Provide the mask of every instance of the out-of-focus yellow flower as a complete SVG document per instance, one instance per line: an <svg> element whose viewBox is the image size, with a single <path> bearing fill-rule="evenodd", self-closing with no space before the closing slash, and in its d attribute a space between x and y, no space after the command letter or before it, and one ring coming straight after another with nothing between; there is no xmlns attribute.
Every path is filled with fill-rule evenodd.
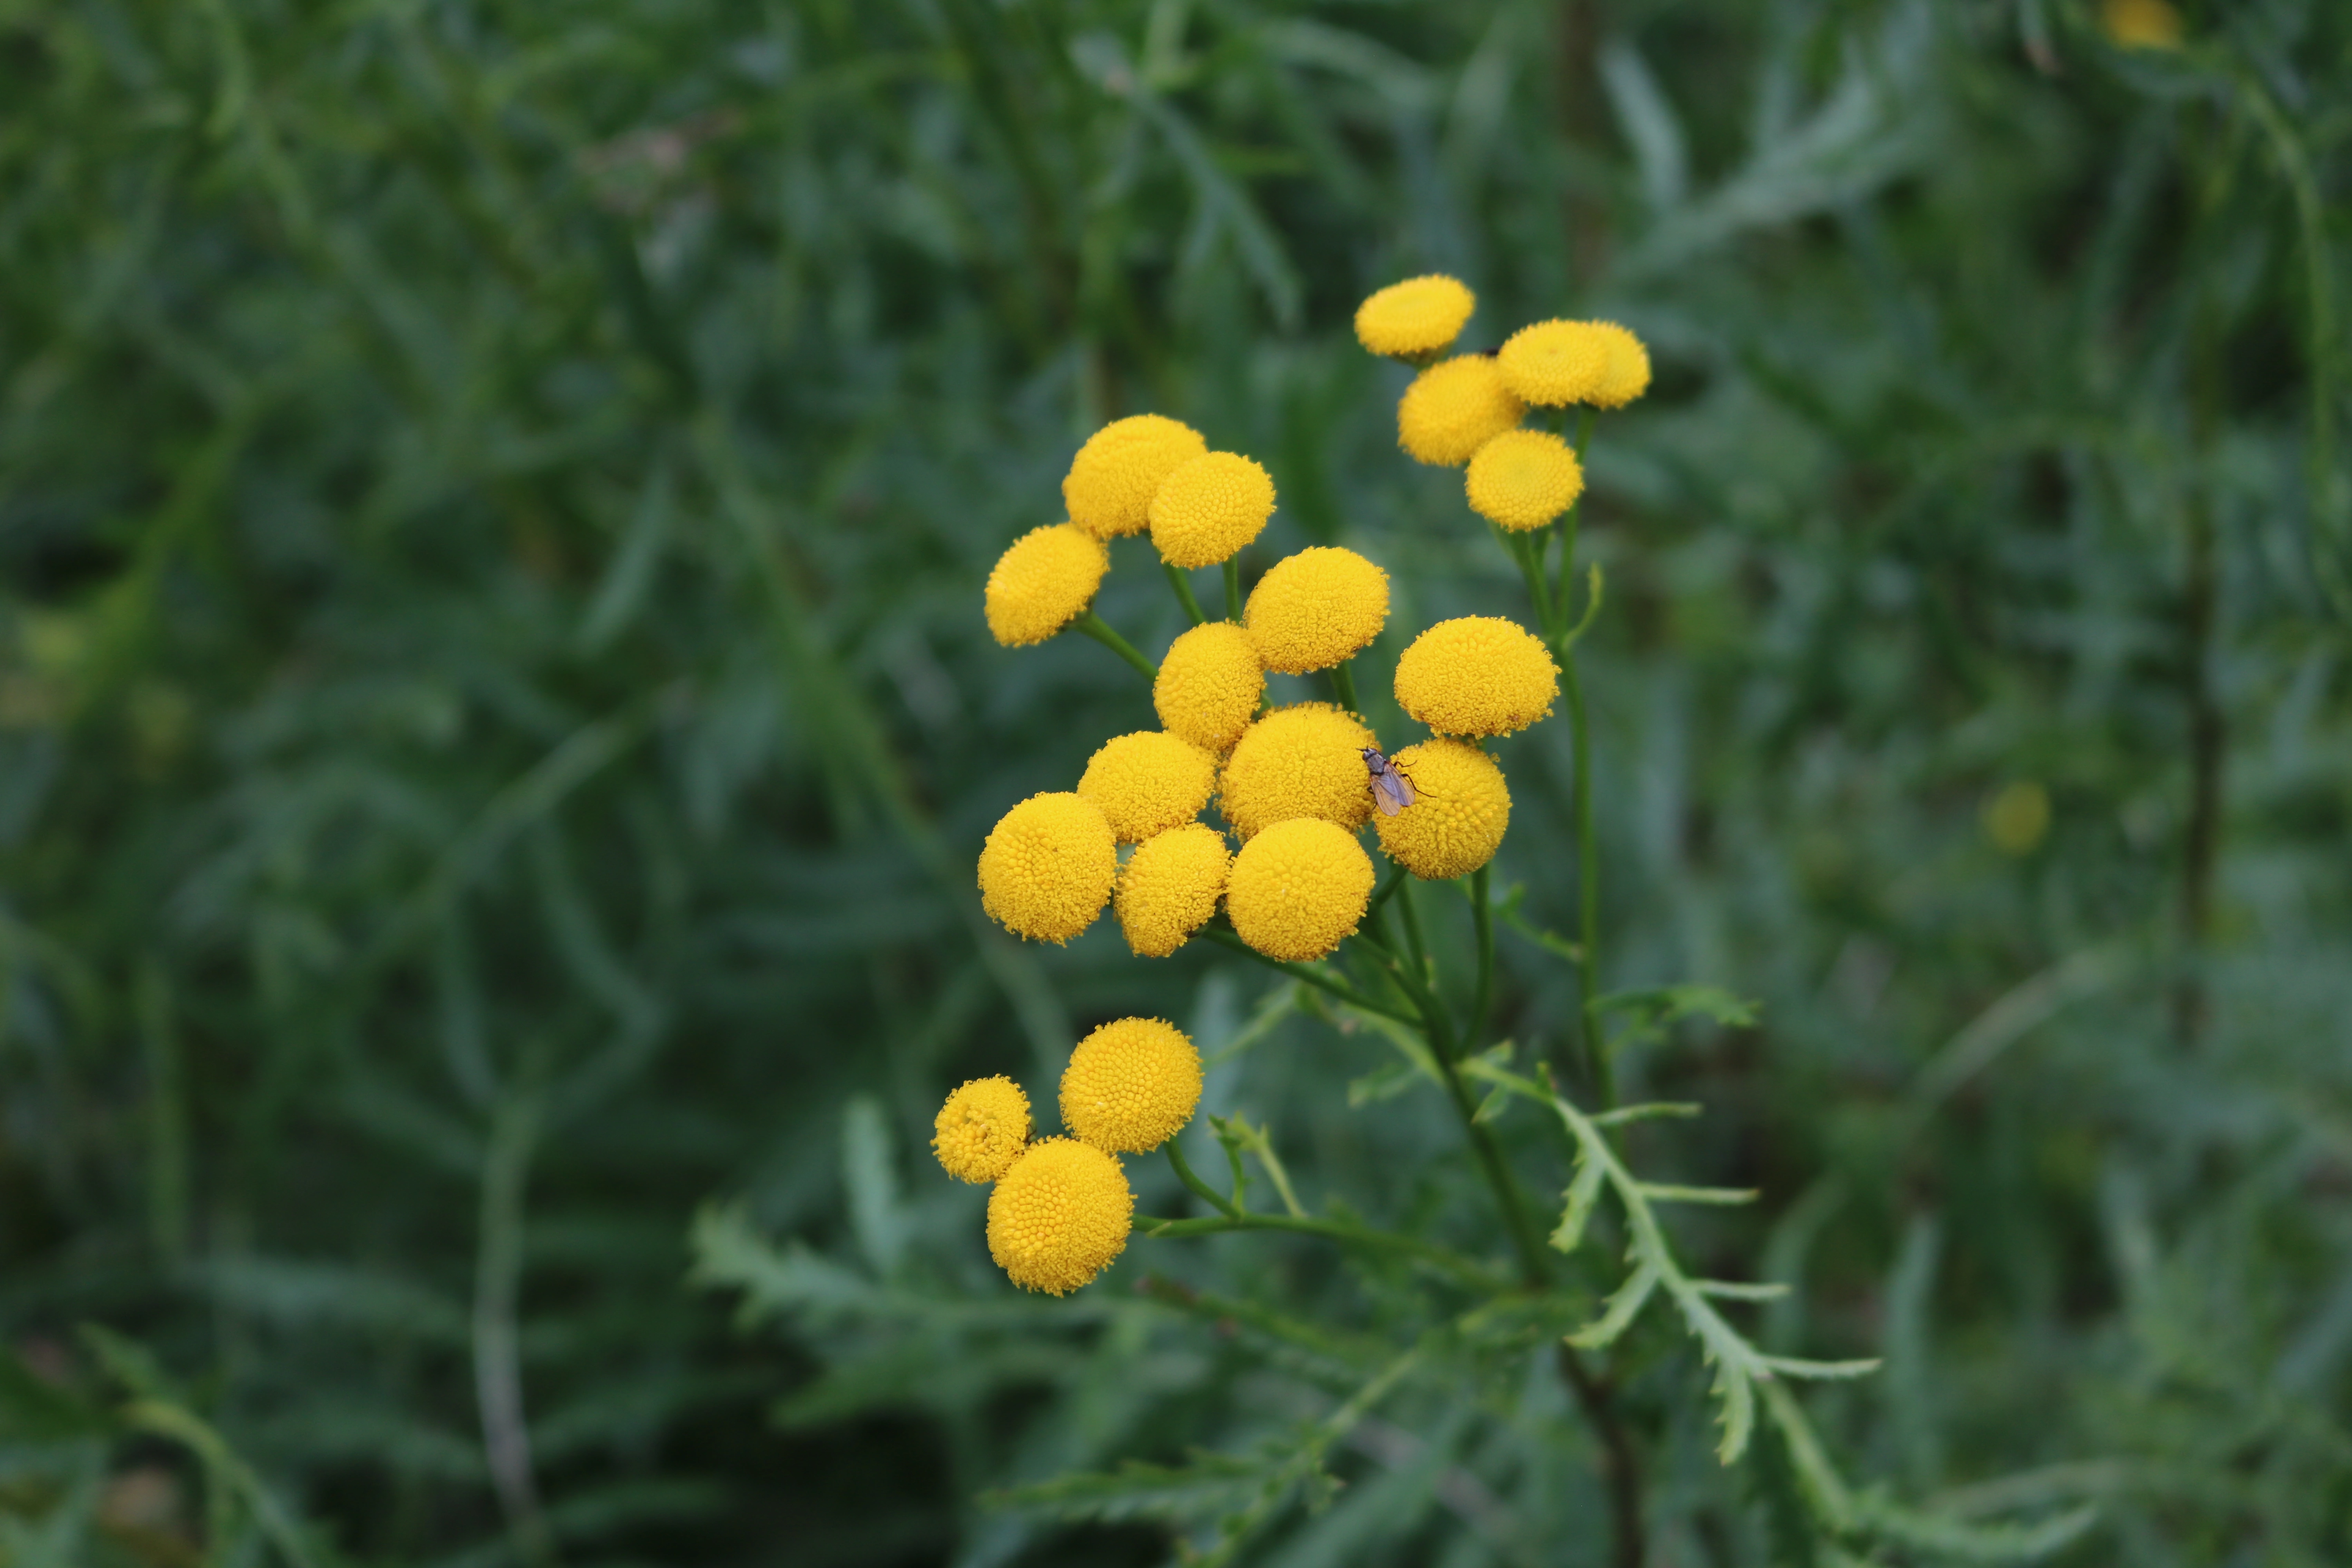
<svg viewBox="0 0 2352 1568"><path fill-rule="evenodd" d="M1087 609L1109 565L1108 552L1099 541L1070 523L1035 528L1014 542L1002 555L986 580L984 603L989 627L998 642L1008 647L1035 644L1049 638Z"/></svg>
<svg viewBox="0 0 2352 1568"><path fill-rule="evenodd" d="M1197 817L1215 787L1216 760L1210 752L1184 739L1164 731L1139 731L1113 738L1094 752L1077 785L1077 794L1099 806L1118 843L1136 843Z"/></svg>
<svg viewBox="0 0 2352 1568"><path fill-rule="evenodd" d="M1611 339L1595 323L1553 320L1525 327L1507 341L1496 357L1504 380L1513 393L1528 404L1552 408L1591 401L1607 382L1611 364Z"/></svg>
<svg viewBox="0 0 2352 1568"><path fill-rule="evenodd" d="M1512 621L1497 617L1468 616L1436 623L1414 640L1399 659L1394 679L1395 698L1409 715L1444 736L1500 736L1527 728L1548 715L1558 692L1558 668L1541 641Z"/></svg>
<svg viewBox="0 0 2352 1568"><path fill-rule="evenodd" d="M1620 409L1644 394L1651 383L1652 368L1648 352L1638 337L1628 329L1614 321L1591 323L1604 340L1608 353L1608 370L1600 386L1589 400L1599 408Z"/></svg>
<svg viewBox="0 0 2352 1568"><path fill-rule="evenodd" d="M1098 539L1139 533L1148 526L1150 503L1172 470L1207 451L1205 440L1187 425L1158 415L1144 414L1116 420L1099 429L1079 448L1062 487L1070 521Z"/></svg>
<svg viewBox="0 0 2352 1568"><path fill-rule="evenodd" d="M1377 744L1371 731L1360 720L1330 703L1308 702L1270 710L1245 731L1224 765L1219 786L1219 811L1246 843L1272 825L1287 819L1313 817L1332 822L1351 832L1360 827L1372 808L1370 779L1360 750Z"/></svg>
<svg viewBox="0 0 2352 1568"><path fill-rule="evenodd" d="M1362 301L1355 316L1355 328L1360 342L1374 354L1412 358L1438 352L1453 342L1475 309L1475 294L1455 279L1443 275L1429 275L1399 282L1380 289Z"/></svg>
<svg viewBox="0 0 2352 1568"><path fill-rule="evenodd" d="M2035 781L2017 781L2005 785L1988 803L1982 815L1986 833L1997 848L2006 855L2022 858L2038 847L2049 831L2053 816L2052 803L2045 786Z"/></svg>
<svg viewBox="0 0 2352 1568"><path fill-rule="evenodd" d="M1204 824L1186 823L1142 842L1119 869L1113 905L1130 949L1139 957L1164 957L1171 954L1213 917L1226 883L1232 858L1223 835Z"/></svg>
<svg viewBox="0 0 2352 1568"><path fill-rule="evenodd" d="M1123 1251L1130 1229L1134 1199L1123 1170L1116 1157L1074 1139L1056 1137L1033 1142L998 1183L989 1200L986 1233L992 1256L1017 1287L1060 1297L1092 1281Z"/></svg>
<svg viewBox="0 0 2352 1568"><path fill-rule="evenodd" d="M1183 1127L1192 1119L1202 1089L1200 1054L1187 1036L1164 1020L1130 1017L1104 1024L1088 1035L1075 1049L1060 1083L1060 1110L1063 1121L1079 1140L1107 1152L1149 1153Z"/></svg>
<svg viewBox="0 0 2352 1568"><path fill-rule="evenodd" d="M1508 531L1524 531L1547 526L1576 502L1583 488L1583 473L1574 450L1560 437L1545 431L1514 430L1499 435L1481 447L1469 463L1465 484L1471 510Z"/></svg>
<svg viewBox="0 0 2352 1568"><path fill-rule="evenodd" d="M1011 809L989 834L978 861L978 883L987 914L1024 939L1063 942L1084 931L1108 902L1117 871L1117 849L1109 822L1097 805L1074 792L1034 795Z"/></svg>
<svg viewBox="0 0 2352 1568"><path fill-rule="evenodd" d="M1388 576L1381 567L1355 552L1337 547L1310 547L1276 563L1254 587L1245 609L1246 630L1259 659L1267 669L1294 675L1335 667L1371 643L1383 626L1389 605Z"/></svg>
<svg viewBox="0 0 2352 1568"><path fill-rule="evenodd" d="M1466 876L1493 859L1509 823L1510 798L1501 770L1494 759L1469 743L1442 736L1401 751L1391 761L1412 784L1415 802L1393 816L1377 815L1371 818L1382 847L1391 859L1423 879L1440 880Z"/></svg>
<svg viewBox="0 0 2352 1568"><path fill-rule="evenodd" d="M1000 1075L969 1081L950 1095L937 1116L932 1147L942 1167L958 1181L983 1184L1000 1179L1025 1149L1032 1127L1029 1103L1024 1091L1009 1079Z"/></svg>
<svg viewBox="0 0 2352 1568"><path fill-rule="evenodd" d="M1458 466L1468 461L1483 444L1517 425L1524 415L1524 403L1510 390L1494 356L1475 353L1440 362L1419 374L1398 405L1399 445L1415 461L1433 466Z"/></svg>
<svg viewBox="0 0 2352 1568"><path fill-rule="evenodd" d="M1150 504L1150 525L1152 541L1165 562L1187 569L1220 564L1255 540L1276 508L1276 490L1270 477L1259 464L1238 453L1211 452L1191 459L1170 473Z"/></svg>
<svg viewBox="0 0 2352 1568"><path fill-rule="evenodd" d="M1227 910L1235 931L1253 950L1279 961L1302 962L1323 958L1357 929L1365 914L1375 878L1371 861L1349 830L1319 818L1301 817L1273 824L1246 843L1236 857L1227 889Z"/></svg>
<svg viewBox="0 0 2352 1568"><path fill-rule="evenodd" d="M1212 621L1178 635L1161 661L1153 686L1153 705L1166 730L1219 755L1228 752L1249 724L1265 692L1265 672L1248 634L1241 625Z"/></svg>
<svg viewBox="0 0 2352 1568"><path fill-rule="evenodd" d="M2180 14L2168 0L2105 0L2101 11L2101 25L2111 41L2120 47L2172 50L2181 47L2183 28Z"/></svg>

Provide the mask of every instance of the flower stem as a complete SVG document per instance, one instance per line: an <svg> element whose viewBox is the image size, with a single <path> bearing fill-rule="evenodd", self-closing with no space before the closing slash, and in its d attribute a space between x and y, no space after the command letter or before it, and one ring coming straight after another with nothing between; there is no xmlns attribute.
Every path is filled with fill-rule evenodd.
<svg viewBox="0 0 2352 1568"><path fill-rule="evenodd" d="M1184 1184L1222 1214L1229 1217L1240 1213L1234 1204L1220 1194L1194 1172L1181 1152L1181 1129L1179 1133L1169 1138L1164 1145L1170 1163Z"/></svg>
<svg viewBox="0 0 2352 1568"><path fill-rule="evenodd" d="M1204 624L1206 617L1194 594L1188 573L1171 563L1163 561L1163 568L1179 600L1193 626Z"/></svg>
<svg viewBox="0 0 2352 1568"><path fill-rule="evenodd" d="M1397 899L1407 947L1412 961L1425 980L1433 978L1433 969L1409 885L1400 883Z"/></svg>
<svg viewBox="0 0 2352 1568"><path fill-rule="evenodd" d="M1236 624L1244 621L1244 603L1240 588L1237 557L1230 557L1222 564L1227 619Z"/></svg>
<svg viewBox="0 0 2352 1568"><path fill-rule="evenodd" d="M1361 714L1353 681L1349 660L1344 660L1329 668L1328 674L1339 705L1349 712Z"/></svg>
<svg viewBox="0 0 2352 1568"><path fill-rule="evenodd" d="M1410 1025L1420 1021L1414 1015L1394 1008L1365 995L1348 985L1303 964L1273 959L1252 949L1234 931L1216 926L1208 926L1198 933L1302 982L1334 995L1348 1005Z"/></svg>
<svg viewBox="0 0 2352 1568"><path fill-rule="evenodd" d="M1563 548L1559 572L1559 605L1564 616L1572 600L1573 560L1579 530L1579 507L1573 503L1559 521ZM1574 448L1581 464L1591 440L1594 413L1589 405L1580 410Z"/></svg>
<svg viewBox="0 0 2352 1568"><path fill-rule="evenodd" d="M1480 1049L1492 1001L1496 950L1490 893L1490 865L1482 865L1469 876L1477 951L1477 974L1468 1033L1465 1041L1465 1054L1474 1054Z"/></svg>
<svg viewBox="0 0 2352 1568"><path fill-rule="evenodd" d="M1069 624L1070 628L1087 636L1108 647L1149 679L1156 679L1159 668L1089 608Z"/></svg>
<svg viewBox="0 0 2352 1568"><path fill-rule="evenodd" d="M1450 1250L1408 1236L1337 1221L1271 1213L1238 1212L1188 1219L1170 1219L1138 1214L1131 1218L1134 1230L1152 1238L1177 1238L1244 1230L1279 1230L1324 1237L1342 1243L1378 1247L1409 1254L1435 1265L1465 1283L1484 1291L1494 1291L1501 1283L1489 1269Z"/></svg>
<svg viewBox="0 0 2352 1568"><path fill-rule="evenodd" d="M1583 1040L1595 1096L1603 1110L1615 1107L1612 1068L1601 1037L1598 974L1599 870L1591 792L1590 726L1575 649L1563 647L1559 651L1571 728L1571 785L1574 800L1580 921L1579 952L1575 963L1579 984Z"/></svg>

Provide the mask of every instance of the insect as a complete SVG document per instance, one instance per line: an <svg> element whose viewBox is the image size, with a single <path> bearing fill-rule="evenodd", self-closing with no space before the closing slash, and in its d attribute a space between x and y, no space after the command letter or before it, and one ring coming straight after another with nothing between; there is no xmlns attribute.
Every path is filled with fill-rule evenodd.
<svg viewBox="0 0 2352 1568"><path fill-rule="evenodd" d="M1414 803L1415 793L1410 778L1378 749L1362 747L1361 753L1370 773L1370 783L1381 815L1392 816Z"/></svg>

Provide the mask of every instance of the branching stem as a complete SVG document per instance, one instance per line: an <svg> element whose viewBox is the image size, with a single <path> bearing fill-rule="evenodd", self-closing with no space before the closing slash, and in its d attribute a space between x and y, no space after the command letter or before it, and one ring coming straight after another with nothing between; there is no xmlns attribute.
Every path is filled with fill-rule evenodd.
<svg viewBox="0 0 2352 1568"><path fill-rule="evenodd" d="M1163 568L1179 601L1194 626L1205 623L1206 617L1195 595L1188 573L1171 563L1162 561Z"/></svg>
<svg viewBox="0 0 2352 1568"><path fill-rule="evenodd" d="M1149 679L1157 679L1158 668L1105 622L1090 608L1070 623L1070 627L1106 646Z"/></svg>

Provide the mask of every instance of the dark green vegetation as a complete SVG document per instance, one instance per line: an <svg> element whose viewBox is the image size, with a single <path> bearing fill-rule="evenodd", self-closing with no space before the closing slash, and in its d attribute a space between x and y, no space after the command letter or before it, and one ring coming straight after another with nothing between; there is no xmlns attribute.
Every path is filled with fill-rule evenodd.
<svg viewBox="0 0 2352 1568"><path fill-rule="evenodd" d="M1551 313L1616 315L1654 346L1654 395L1601 430L1585 532L1612 595L1588 650L1613 986L1695 976L1761 1001L1758 1027L1679 1026L1620 1062L1629 1088L1706 1107L1630 1141L1659 1177L1760 1187L1759 1206L1671 1216L1706 1271L1801 1286L1743 1321L1791 1354L1886 1357L1878 1376L1804 1394L1844 1473L1958 1518L2097 1510L2064 1562L2339 1563L2352 1557L2352 514L2340 463L2352 15L2323 0L2191 6L2191 54L2121 56L2075 4L868 4L9 0L0 5L0 1562L1142 1563L1263 1505L1246 1558L1286 1564L1603 1563L1612 1549L1593 1446L1528 1333L1444 1346L1327 1448L1307 1439L1429 1320L1424 1280L1301 1237L1145 1242L1067 1303L1017 1299L984 1256L979 1192L947 1183L922 1147L947 1087L1007 1070L1044 1103L1076 1029L1159 1011L1218 1051L1255 1015L1270 977L1216 948L1145 964L1105 924L1065 951L1020 948L979 916L972 857L1005 805L1072 781L1098 739L1153 721L1132 673L1078 638L1013 654L986 640L979 584L1100 418L1157 408L1269 465L1284 507L1244 573L1307 541L1355 542L1400 576L1398 612L1360 683L1381 693L1401 637L1443 614L1525 607L1448 473L1412 469L1391 442L1400 373L1360 353L1346 322L1370 286L1444 268L1481 291L1474 340ZM1266 1125L1302 1196L1501 1255L1438 1098L1384 1079L1385 1045L1292 1016L1212 1073L1207 1108ZM1657 1312L1611 1352L1661 1563L1821 1563L1772 1445L1723 1473L1689 1343ZM1503 746L1518 807L1497 871L1537 927L1572 927L1563 726ZM1507 932L1503 1027L1551 1056L1575 1005L1562 965ZM1179 624L1156 569L1129 543L1098 607L1152 653ZM1559 1141L1522 1109L1496 1126L1536 1191L1565 1180ZM1162 1165L1134 1163L1147 1210L1182 1201Z"/></svg>

